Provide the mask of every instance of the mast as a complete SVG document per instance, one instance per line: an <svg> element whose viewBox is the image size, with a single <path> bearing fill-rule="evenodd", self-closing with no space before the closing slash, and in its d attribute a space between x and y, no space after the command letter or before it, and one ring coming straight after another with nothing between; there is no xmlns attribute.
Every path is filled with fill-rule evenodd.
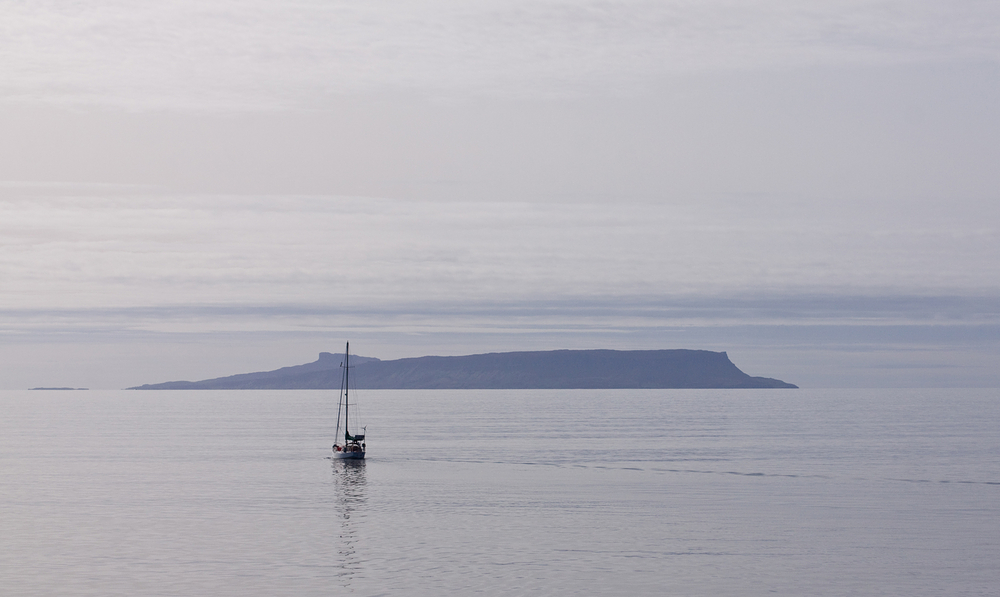
<svg viewBox="0 0 1000 597"><path fill-rule="evenodd" d="M349 428L349 348L349 342L347 342L345 349L345 389L344 397L345 396L345 443L346 445L347 437L350 437Z"/></svg>

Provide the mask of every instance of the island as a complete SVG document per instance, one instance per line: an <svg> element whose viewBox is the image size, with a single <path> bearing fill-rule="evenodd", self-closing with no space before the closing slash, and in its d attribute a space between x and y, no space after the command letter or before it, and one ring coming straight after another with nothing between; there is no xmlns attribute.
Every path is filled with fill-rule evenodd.
<svg viewBox="0 0 1000 597"><path fill-rule="evenodd" d="M90 388L84 388L62 387L36 387L32 388L29 388L29 390L69 390L73 391L82 390L87 390Z"/></svg>
<svg viewBox="0 0 1000 597"><path fill-rule="evenodd" d="M360 389L731 389L742 388L798 388L792 384L777 379L750 376L735 366L726 353L701 350L670 349L666 350L562 350L492 353L461 356L429 356L388 360L351 355L353 385ZM340 389L342 355L321 352L317 361L265 372L248 373L198 381L175 381L137 386L132 390L224 389Z"/></svg>

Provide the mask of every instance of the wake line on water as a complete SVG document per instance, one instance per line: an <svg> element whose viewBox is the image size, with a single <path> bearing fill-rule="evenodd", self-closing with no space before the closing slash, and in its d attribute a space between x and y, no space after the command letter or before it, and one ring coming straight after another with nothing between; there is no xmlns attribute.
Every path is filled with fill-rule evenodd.
<svg viewBox="0 0 1000 597"><path fill-rule="evenodd" d="M774 477L797 478L812 478L833 479L833 476L825 475L779 474L754 472L750 473L735 471L720 471L685 469L671 469L651 468L650 470L658 472L683 473L715 474L722 475L732 475L752 477ZM896 478L883 478L882 480L887 481L917 483L961 484L984 485L1000 485L1000 482L994 481L975 481L963 480L959 481L949 480L912 479ZM621 467L621 470L636 470L626 467Z"/></svg>
<svg viewBox="0 0 1000 597"><path fill-rule="evenodd" d="M649 471L660 473L681 473L727 475L750 477L771 478L803 478L834 479L834 476L817 474L790 474L713 470L658 468L654 467L646 468L631 466L610 466L605 464L591 465L576 463L560 463L529 461L502 461L479 459L429 458L408 458L405 460L416 460L430 462L448 462L474 464L488 464L526 466L539 466L561 468L572 468L595 469L642 472ZM1000 486L1000 481L941 480L896 478L882 478L883 481L914 483L926 483Z"/></svg>
<svg viewBox="0 0 1000 597"><path fill-rule="evenodd" d="M666 556L733 556L738 554L734 552L683 551L668 551L664 552L648 551L642 551L622 552L619 550L606 550L594 549L590 550L580 549L556 549L555 552L568 553L579 553L594 554L627 558L634 558L657 559Z"/></svg>
<svg viewBox="0 0 1000 597"><path fill-rule="evenodd" d="M750 473L735 471L717 471L685 469L665 469L653 468L649 470L660 472L712 474L745 476L750 477L774 477L797 478L812 478L833 479L834 477L826 475L777 474L762 473L758 472ZM949 480L941 480L890 478L883 478L882 480L887 481L917 483L961 484L984 485L1000 485L1000 482L994 481L975 481L963 480L959 481ZM622 466L620 470L644 470L642 469L634 469Z"/></svg>
<svg viewBox="0 0 1000 597"><path fill-rule="evenodd" d="M725 475L732 475L752 477L773 477L796 478L817 478L828 479L832 477L826 475L780 474L756 472L751 473L736 471L721 471L707 470L685 469L673 469L651 468L650 470L657 472L682 473L712 474Z"/></svg>
<svg viewBox="0 0 1000 597"><path fill-rule="evenodd" d="M895 478L890 478L886 480L901 482L914 483L927 483L950 484L961 484L984 485L996 485L1000 486L1000 482L996 481L977 481L961 480L957 481L951 480L943 480L917 479Z"/></svg>

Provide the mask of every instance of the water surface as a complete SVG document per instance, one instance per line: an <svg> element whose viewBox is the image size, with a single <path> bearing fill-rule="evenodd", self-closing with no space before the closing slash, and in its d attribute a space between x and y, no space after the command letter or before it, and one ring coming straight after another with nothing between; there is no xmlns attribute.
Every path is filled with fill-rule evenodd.
<svg viewBox="0 0 1000 597"><path fill-rule="evenodd" d="M358 395L369 438L368 459L359 465L329 460L336 396L319 391L0 392L0 592L5 595L503 595L535 593L549 595L986 595L1000 585L1000 403L995 390L850 390L364 391Z"/></svg>

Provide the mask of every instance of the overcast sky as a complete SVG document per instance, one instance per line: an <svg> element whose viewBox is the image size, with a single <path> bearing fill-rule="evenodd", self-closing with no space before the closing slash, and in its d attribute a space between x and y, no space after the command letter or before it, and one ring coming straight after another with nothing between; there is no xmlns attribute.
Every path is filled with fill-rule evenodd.
<svg viewBox="0 0 1000 597"><path fill-rule="evenodd" d="M147 5L122 1L0 2L0 388L59 386L112 388L177 379L198 379L303 363L350 340L360 354L383 358L528 349L584 348L725 350L744 371L808 386L1000 386L1000 84L1000 3L907 1L493 2L174 1Z"/></svg>

